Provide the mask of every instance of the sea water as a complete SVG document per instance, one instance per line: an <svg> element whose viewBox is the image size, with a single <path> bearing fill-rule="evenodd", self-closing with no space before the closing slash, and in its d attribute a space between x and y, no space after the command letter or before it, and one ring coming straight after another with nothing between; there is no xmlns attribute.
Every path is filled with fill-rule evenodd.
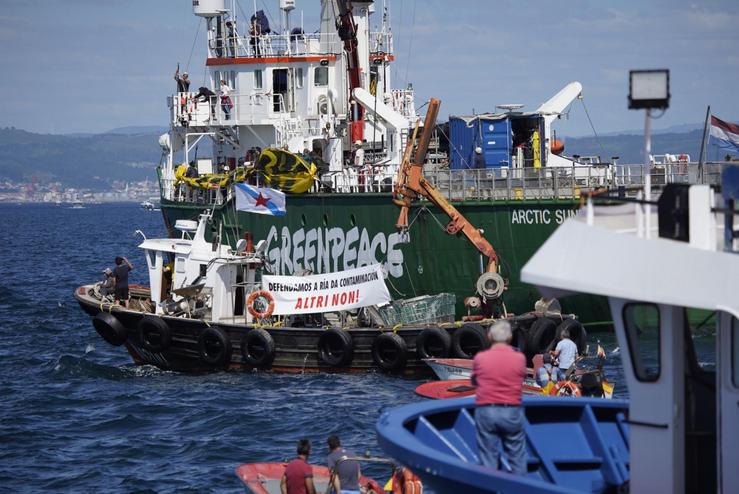
<svg viewBox="0 0 739 494"><path fill-rule="evenodd" d="M234 468L245 462L283 461L294 456L297 439L307 436L313 444L312 463L325 464L327 435L338 434L347 448L359 454L383 455L376 442L374 426L382 409L420 400L412 391L422 380L405 379L374 373L355 375L283 375L263 372L186 375L133 365L124 347L113 348L100 338L71 295L76 287L101 279L103 268L112 267L115 255L127 256L134 265L131 283L148 283L143 253L136 246L143 240L137 229L149 237L165 236L161 213L141 210L136 204L108 204L76 209L50 205L0 206L0 231L4 232L0 252L0 492L242 492ZM598 336L609 352L604 371L616 385L616 397L627 396L612 333L588 337L592 353ZM389 474L387 467L367 465L363 470L383 482Z"/></svg>

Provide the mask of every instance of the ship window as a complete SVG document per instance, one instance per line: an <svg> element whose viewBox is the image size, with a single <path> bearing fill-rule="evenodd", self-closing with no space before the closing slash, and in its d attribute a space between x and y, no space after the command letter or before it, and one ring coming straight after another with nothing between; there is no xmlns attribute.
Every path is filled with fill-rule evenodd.
<svg viewBox="0 0 739 494"><path fill-rule="evenodd" d="M254 88L257 89L262 89L263 87L262 76L262 72L261 70L257 70L253 72L254 76Z"/></svg>
<svg viewBox="0 0 739 494"><path fill-rule="evenodd" d="M731 340L732 356L732 380L734 387L739 387L739 319L733 317L732 324Z"/></svg>
<svg viewBox="0 0 739 494"><path fill-rule="evenodd" d="M657 381L660 376L660 364L661 360L660 349L660 327L659 308L653 304L626 304L623 309L623 317L632 364L635 375L638 380L649 382Z"/></svg>
<svg viewBox="0 0 739 494"><path fill-rule="evenodd" d="M146 255L147 257L147 261L150 269L156 269L156 253L153 251L149 250L145 250Z"/></svg>
<svg viewBox="0 0 739 494"><path fill-rule="evenodd" d="M177 257L176 266L176 272L180 273L184 273L185 271L185 257L183 256L179 256Z"/></svg>
<svg viewBox="0 0 739 494"><path fill-rule="evenodd" d="M315 67L314 76L314 86L328 86L328 67L322 66L318 66L320 67Z"/></svg>
<svg viewBox="0 0 739 494"><path fill-rule="evenodd" d="M303 68L301 67L296 69L295 78L296 76L296 87L299 88L303 88Z"/></svg>

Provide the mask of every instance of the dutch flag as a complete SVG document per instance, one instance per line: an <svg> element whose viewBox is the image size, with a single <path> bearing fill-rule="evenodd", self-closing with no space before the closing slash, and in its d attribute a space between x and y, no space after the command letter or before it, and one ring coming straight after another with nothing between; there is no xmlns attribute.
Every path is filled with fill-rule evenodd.
<svg viewBox="0 0 739 494"><path fill-rule="evenodd" d="M739 153L739 125L732 123L723 121L711 115L711 125L710 134L712 138L716 140L719 147L726 148L734 152Z"/></svg>
<svg viewBox="0 0 739 494"><path fill-rule="evenodd" d="M276 216L284 216L286 212L285 194L281 191L269 188L262 188L254 187L244 183L238 183L234 185L234 190L237 210L261 214Z"/></svg>

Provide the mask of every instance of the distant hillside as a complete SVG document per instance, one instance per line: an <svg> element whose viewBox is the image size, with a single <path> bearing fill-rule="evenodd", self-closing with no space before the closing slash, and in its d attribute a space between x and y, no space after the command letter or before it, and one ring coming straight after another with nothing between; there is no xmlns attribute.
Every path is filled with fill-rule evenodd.
<svg viewBox="0 0 739 494"><path fill-rule="evenodd" d="M644 139L643 135L611 135L607 136L600 136L600 146L595 137L563 138L565 145L565 155L570 156L576 154L582 156L600 156L603 161L610 161L610 157L619 156L619 163L641 163L643 159ZM702 128L688 132L678 133L664 133L653 135L652 140L652 154L688 154L693 161L698 161L702 136ZM719 149L715 146L708 145L706 159L711 160L723 159L727 150Z"/></svg>
<svg viewBox="0 0 739 494"><path fill-rule="evenodd" d="M13 128L1 128L0 133L0 180L27 181L35 179L42 183L57 181L68 187L82 187L97 190L107 189L110 183L117 180L132 181L155 179L155 169L160 160L161 150L157 140L161 132L130 135L122 133L79 136L36 134Z"/></svg>

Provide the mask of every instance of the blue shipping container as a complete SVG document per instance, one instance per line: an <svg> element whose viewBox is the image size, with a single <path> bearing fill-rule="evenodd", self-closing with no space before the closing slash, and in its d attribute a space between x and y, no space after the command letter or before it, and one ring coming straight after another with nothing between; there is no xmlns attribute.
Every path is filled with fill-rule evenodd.
<svg viewBox="0 0 739 494"><path fill-rule="evenodd" d="M511 148L512 144L511 123L508 117L493 118L483 115L467 117L459 117L451 116L449 122L449 132L451 160L450 169L474 169L474 149L479 146L485 159L486 168L498 168L510 165Z"/></svg>

